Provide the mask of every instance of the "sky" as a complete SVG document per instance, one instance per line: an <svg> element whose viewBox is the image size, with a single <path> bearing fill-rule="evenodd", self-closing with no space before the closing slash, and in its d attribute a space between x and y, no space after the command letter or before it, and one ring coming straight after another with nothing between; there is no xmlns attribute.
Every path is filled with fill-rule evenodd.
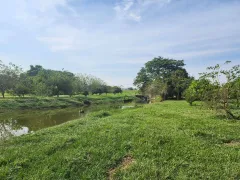
<svg viewBox="0 0 240 180"><path fill-rule="evenodd" d="M206 67L218 64L222 64L227 60L232 61L232 65L240 64L240 0L33 0L2 0L0 8L0 59L5 63L11 62L20 66L24 69L28 69L30 65L41 65L45 68L59 70L63 69L76 73L82 73L94 75L102 79L110 85L120 85L130 88L137 73L145 63L159 56L185 61L186 68L190 75L198 77L198 73L205 71Z"/></svg>

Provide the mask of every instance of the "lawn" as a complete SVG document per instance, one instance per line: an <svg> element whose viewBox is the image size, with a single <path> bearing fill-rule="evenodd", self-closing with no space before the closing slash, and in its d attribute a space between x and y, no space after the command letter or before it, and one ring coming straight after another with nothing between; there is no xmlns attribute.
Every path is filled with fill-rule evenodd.
<svg viewBox="0 0 240 180"><path fill-rule="evenodd" d="M119 102L123 102L124 98L127 98L134 99L134 98L136 91L132 91L126 90L122 92L124 93L118 94L114 94L110 93L108 94L94 95L90 95L86 97L82 95L78 95L70 97L65 95L63 95L59 97L47 97L29 96L21 97L11 96L7 95L6 98L0 98L0 110L3 109L44 109L57 108L76 107L80 107L84 105L85 100L89 101L93 104L99 104Z"/></svg>
<svg viewBox="0 0 240 180"><path fill-rule="evenodd" d="M131 109L108 111L101 111L90 114L85 118L80 120L75 120L52 128L41 130L35 133L14 138L10 140L0 143L0 179L240 179L240 121L229 120L216 116L212 111L196 106L190 106L184 101L166 101L166 102L147 105Z"/></svg>

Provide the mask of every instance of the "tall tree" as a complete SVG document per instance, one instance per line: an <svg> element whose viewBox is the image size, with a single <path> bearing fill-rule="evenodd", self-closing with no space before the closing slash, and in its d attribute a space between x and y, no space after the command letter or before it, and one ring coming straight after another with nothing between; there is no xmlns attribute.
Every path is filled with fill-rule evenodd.
<svg viewBox="0 0 240 180"><path fill-rule="evenodd" d="M142 67L140 71L138 72L137 76L134 81L134 85L138 87L141 92L142 92L143 94L146 89L149 83L151 83L152 80L151 79L149 76L149 74L147 72L146 68Z"/></svg>
<svg viewBox="0 0 240 180"><path fill-rule="evenodd" d="M187 71L184 69L179 69L173 72L172 73L170 78L171 78L170 84L171 84L174 96L176 96L177 100L180 100L182 97L182 95L185 89L187 89L187 88L190 84L190 82L194 79L189 77Z"/></svg>
<svg viewBox="0 0 240 180"><path fill-rule="evenodd" d="M34 65L36 66L30 65L30 70L27 71L27 75L30 76L35 76L41 71L44 69L41 65Z"/></svg>
<svg viewBox="0 0 240 180"><path fill-rule="evenodd" d="M23 98L25 94L33 93L32 92L33 86L33 82L31 77L30 77L25 73L21 73L20 76L17 81L14 88L14 93L19 96L23 96Z"/></svg>
<svg viewBox="0 0 240 180"><path fill-rule="evenodd" d="M185 65L183 60L177 60L166 58L161 57L157 57L150 61L145 64L146 71L152 79L159 78L163 78L161 79L167 80L171 75L171 73L177 70L182 69Z"/></svg>
<svg viewBox="0 0 240 180"><path fill-rule="evenodd" d="M46 84L50 87L52 87L52 94L55 95L59 96L61 94L72 95L73 93L73 88L74 74L71 73L66 71L51 71L50 74L51 74L49 78L47 80Z"/></svg>
<svg viewBox="0 0 240 180"><path fill-rule="evenodd" d="M143 94L149 91L149 87L156 89L156 87L160 88L160 90L154 92L162 92L161 94L163 99L166 99L167 97L171 97L175 96L177 99L181 99L181 96L183 92L187 87L189 83L190 78L184 66L185 65L183 60L177 60L160 57L157 57L150 61L145 64L145 67L141 68L134 81L134 85L136 85L140 90ZM161 85L161 88L158 86Z"/></svg>
<svg viewBox="0 0 240 180"><path fill-rule="evenodd" d="M3 98L5 97L5 93L8 89L9 90L13 89L16 83L18 78L21 71L21 68L11 63L8 65L3 64L1 60L0 62L0 90Z"/></svg>

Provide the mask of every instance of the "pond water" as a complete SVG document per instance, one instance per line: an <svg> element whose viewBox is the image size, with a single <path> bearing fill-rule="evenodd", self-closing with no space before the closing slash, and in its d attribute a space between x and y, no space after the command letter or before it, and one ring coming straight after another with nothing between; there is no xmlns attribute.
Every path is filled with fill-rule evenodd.
<svg viewBox="0 0 240 180"><path fill-rule="evenodd" d="M120 104L113 104L111 105L98 105L86 107L78 108L54 109L56 110L22 110L6 111L0 112L0 140L8 138L11 136L18 136L36 131L45 128L58 125L72 120L81 118L85 116L87 114L94 111L114 109L118 109L122 107Z"/></svg>

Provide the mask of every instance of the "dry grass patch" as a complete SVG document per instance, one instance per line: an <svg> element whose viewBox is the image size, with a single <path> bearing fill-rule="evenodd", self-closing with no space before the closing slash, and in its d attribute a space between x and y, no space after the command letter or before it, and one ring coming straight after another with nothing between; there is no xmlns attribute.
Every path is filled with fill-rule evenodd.
<svg viewBox="0 0 240 180"><path fill-rule="evenodd" d="M115 173L119 170L125 170L129 168L134 162L134 160L131 156L127 156L123 158L120 164L116 167L109 170L108 174L109 174L108 178L109 180L113 180L114 178Z"/></svg>
<svg viewBox="0 0 240 180"><path fill-rule="evenodd" d="M240 146L240 140L234 140L232 141L231 141L227 143L225 143L226 146L235 147L236 146Z"/></svg>

